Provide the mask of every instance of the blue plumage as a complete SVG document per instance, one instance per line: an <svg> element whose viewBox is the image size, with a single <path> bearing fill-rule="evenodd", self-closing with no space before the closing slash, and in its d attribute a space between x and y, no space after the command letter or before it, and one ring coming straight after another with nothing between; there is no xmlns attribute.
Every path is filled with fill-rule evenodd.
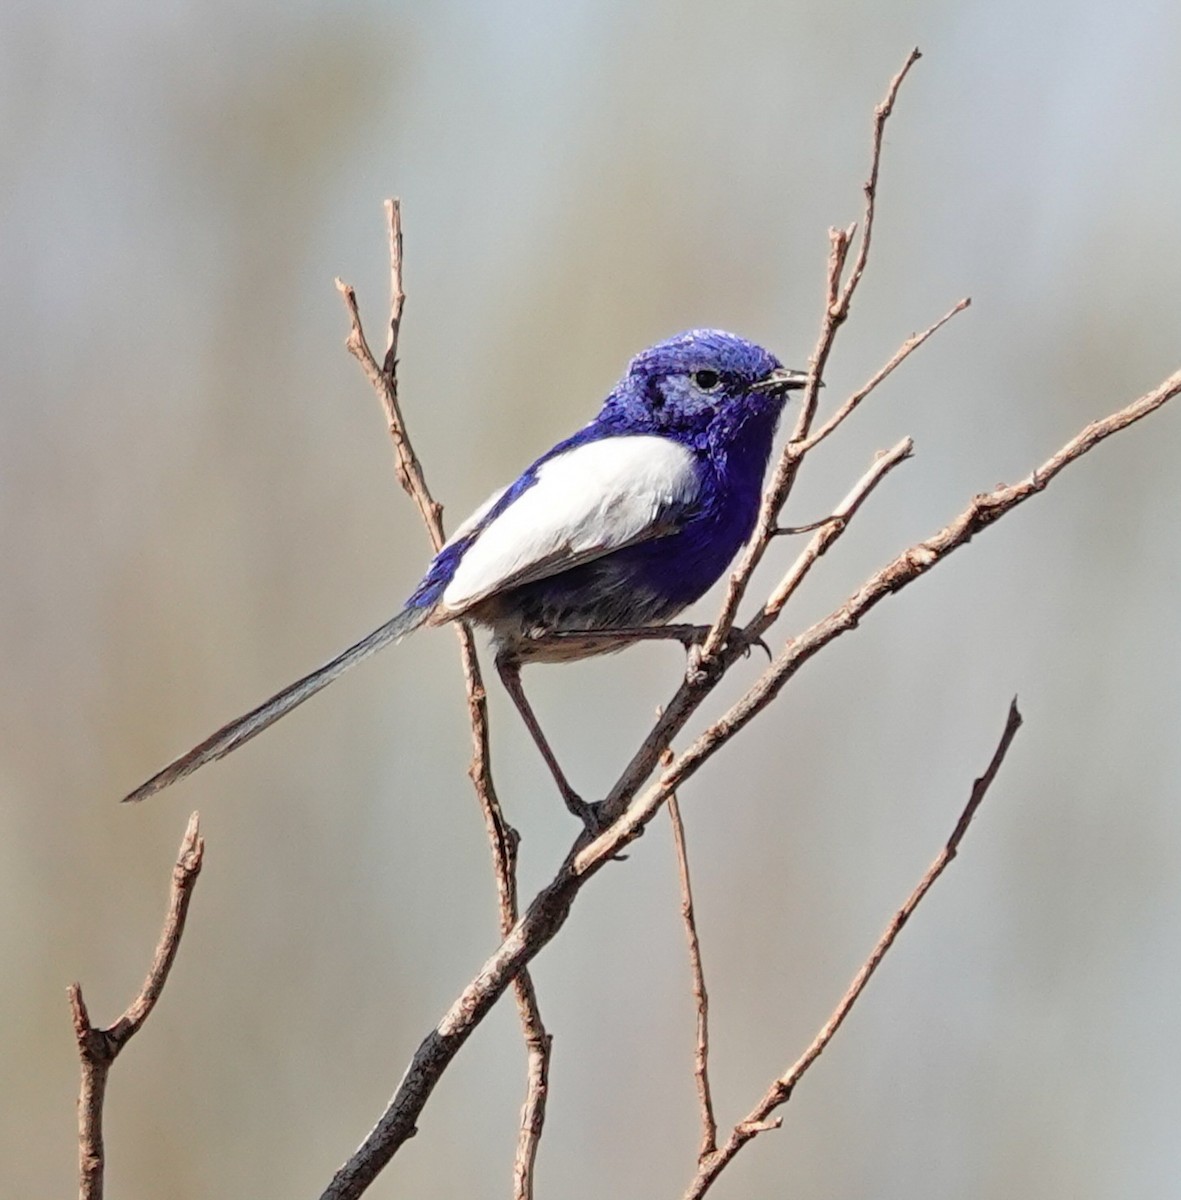
<svg viewBox="0 0 1181 1200"><path fill-rule="evenodd" d="M637 354L593 421L543 455L460 526L439 552L400 613L332 661L225 726L126 797L140 800L247 741L363 658L423 624L465 619L491 628L499 672L554 775L568 806L591 825L594 815L565 780L520 686L519 669L527 661L560 661L621 648L691 605L720 577L754 528L774 433L788 391L804 386L806 374L785 369L771 353L743 339L717 330L692 330Z"/></svg>

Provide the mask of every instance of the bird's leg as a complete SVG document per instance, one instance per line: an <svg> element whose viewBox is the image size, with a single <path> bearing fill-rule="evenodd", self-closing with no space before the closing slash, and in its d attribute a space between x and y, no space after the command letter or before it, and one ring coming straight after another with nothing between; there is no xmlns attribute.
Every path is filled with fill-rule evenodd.
<svg viewBox="0 0 1181 1200"><path fill-rule="evenodd" d="M583 801L569 784L541 728L534 712L524 692L520 675L520 663L510 657L498 655L496 659L497 671L506 690L513 701L524 723L548 767L569 811L581 820L589 834L596 835L601 829L597 805Z"/></svg>
<svg viewBox="0 0 1181 1200"><path fill-rule="evenodd" d="M628 626L581 630L549 630L532 635L532 642L543 645L547 643L576 642L587 647L590 652L597 650L605 651L640 640L674 640L679 642L687 649L704 641L709 632L710 626L691 624L666 624L664 625Z"/></svg>
<svg viewBox="0 0 1181 1200"><path fill-rule="evenodd" d="M576 630L548 631L535 637L538 642L575 641L592 649L608 650L641 640L676 640L690 653L704 643L711 629L709 625L685 624L668 624L652 626L623 627L580 631ZM739 645L745 655L754 646L761 648L771 657L769 648L761 637L747 638L741 628L733 627L728 639Z"/></svg>

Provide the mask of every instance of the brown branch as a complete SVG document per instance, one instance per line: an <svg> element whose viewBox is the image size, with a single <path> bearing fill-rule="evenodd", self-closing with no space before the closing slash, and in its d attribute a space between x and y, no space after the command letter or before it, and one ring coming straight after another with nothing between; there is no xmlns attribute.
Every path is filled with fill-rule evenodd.
<svg viewBox="0 0 1181 1200"><path fill-rule="evenodd" d="M905 437L889 450L878 455L869 469L834 510L830 519L821 525L764 604L760 613L743 632L749 637L762 636L777 618L815 563L844 531L848 523L871 493L890 471L910 458L913 452L913 441Z"/></svg>
<svg viewBox="0 0 1181 1200"><path fill-rule="evenodd" d="M402 277L403 245L400 200L396 198L388 198L385 203L388 230L391 277L390 290L390 320L387 338L387 349L383 364L383 373L396 378L397 354L402 314L405 298Z"/></svg>
<svg viewBox="0 0 1181 1200"><path fill-rule="evenodd" d="M885 127L902 83L921 54L915 47L889 85L885 97L875 110L870 169L863 188L865 199L861 244L848 280L841 287L841 279L855 231L855 225L843 230L831 229L825 307L817 342L810 360L810 377L804 392L795 428L779 459L763 497L755 532L729 581L724 602L700 656L703 662L718 658L734 622L741 599L772 538L779 516L789 497L804 457L792 447L806 442L818 404L820 383L838 331L848 317L851 302L866 267L876 215L877 189Z"/></svg>
<svg viewBox="0 0 1181 1200"><path fill-rule="evenodd" d="M198 813L191 814L173 870L169 907L150 969L138 994L115 1024L105 1029L92 1026L79 982L71 984L68 991L76 1040L81 1063L81 1086L78 1104L80 1200L102 1200L104 1184L105 1154L103 1142L103 1105L110 1068L122 1049L146 1022L161 994L178 951L191 898L202 863L205 842L199 835Z"/></svg>
<svg viewBox="0 0 1181 1200"><path fill-rule="evenodd" d="M682 1200L700 1200L745 1144L762 1132L779 1127L782 1118L771 1117L775 1110L788 1102L800 1080L825 1049L841 1026L905 924L936 881L957 854L960 843L997 774L1022 721L1014 697L1000 740L984 774L975 781L969 799L945 845L906 901L896 913L869 956L858 971L845 994L812 1042L791 1068L776 1080L747 1116L735 1126L723 1146L699 1163L697 1172Z"/></svg>
<svg viewBox="0 0 1181 1200"><path fill-rule="evenodd" d="M365 338L354 290L338 279L336 283L348 310L352 328L345 345L358 361L381 401L395 452L398 479L420 511L436 552L445 542L441 505L433 499L408 433L398 399L397 352L405 296L402 279L402 232L400 202L395 198L386 201L390 262L390 315L387 350L380 368ZM472 633L468 624L454 623L460 647L473 749L469 772L486 826L498 899L500 935L505 938L519 918L516 872L519 835L503 815L492 776L486 692ZM512 981L527 1054L527 1085L513 1170L513 1200L532 1200L535 1156L544 1123L552 1038L544 1027L532 979L524 971Z"/></svg>
<svg viewBox="0 0 1181 1200"><path fill-rule="evenodd" d="M382 403L386 416L387 428L395 448L397 477L402 487L417 505L435 550L440 549L445 540L441 518L443 509L431 496L419 461L408 436L400 409L396 371L396 341L385 356L390 368L384 369L378 365L364 335L354 288L338 278L335 282L350 315L351 327L345 346L358 361ZM396 328L391 321L391 336Z"/></svg>
<svg viewBox="0 0 1181 1200"><path fill-rule="evenodd" d="M908 73L922 55L916 46L911 51L902 67L889 84L885 98L875 109L872 158L869 175L864 185L865 203L862 238L857 256L838 303L840 322L847 317L849 304L864 272L870 248L876 215L876 199L885 126L892 112L900 88Z"/></svg>
<svg viewBox="0 0 1181 1200"><path fill-rule="evenodd" d="M914 335L905 341L888 361L860 388L849 396L842 406L828 419L820 429L789 450L797 458L801 458L835 431L865 398L873 391L907 358L956 315L970 306L971 301L968 296L959 301L946 313L921 333Z"/></svg>
<svg viewBox="0 0 1181 1200"><path fill-rule="evenodd" d="M672 792L763 709L795 672L824 645L851 628L884 597L912 583L973 536L1043 488L1063 468L1119 430L1144 417L1181 392L1181 371L1125 408L1088 426L1022 483L977 496L962 515L934 537L912 547L875 575L835 611L790 643L749 692L668 767L649 791L627 805L658 760L660 749L646 773L632 764L611 794L627 811L589 845L580 837L552 881L538 893L516 924L420 1045L379 1122L323 1192L323 1200L358 1197L415 1129L415 1122L449 1063L513 980L559 931L583 885L642 831ZM666 721L679 703L674 724L678 730L708 691L706 684L686 680L657 726Z"/></svg>
<svg viewBox="0 0 1181 1200"><path fill-rule="evenodd" d="M390 203L391 303L390 343L383 370L379 370L365 342L353 290L337 280L353 326L347 343L381 398L397 454L399 479L415 500L438 548L443 542L441 510L428 493L420 465L411 448L397 400L396 353L402 307L400 210L396 201ZM459 627L475 749L471 769L492 845L501 909L502 931L516 919L515 857L518 837L502 816L488 769L486 701L469 630ZM840 284L855 229L829 231L831 246L824 325L812 363L812 374L792 441L806 440L817 405L819 381L838 326L843 322L869 249L864 235L857 263L857 277L841 293ZM531 1164L543 1115L550 1040L543 1028L531 985L523 989L513 980L530 1058L530 1089L523 1114L514 1178L520 1181L523 1161ZM763 544L754 557L745 557L722 615L716 623L701 659L708 669L711 661L724 669L736 658L736 650L721 651L746 583L772 534L774 523L794 480L799 460L789 461L786 450L764 502L755 541ZM413 1128L395 1121L394 1102L360 1150L342 1168L324 1196L359 1195ZM672 737L672 726L648 739L608 799L603 812L617 815L655 766L655 757L639 772L649 754L664 751ZM891 83L886 99L875 113L875 139L869 179L866 185L866 236L872 231L883 128L904 76L918 56L916 51ZM681 689L681 712L672 718L680 728L712 688L720 673L698 670L686 696ZM813 545L813 561L845 527L843 521L827 527ZM425 1041L416 1057L434 1061L435 1051ZM552 885L561 893L562 872ZM518 1189L517 1200L529 1194Z"/></svg>
<svg viewBox="0 0 1181 1200"><path fill-rule="evenodd" d="M713 1106L708 1064L709 1048L709 1031L708 1024L709 1000L705 982L687 856L684 828L677 797L673 793L667 801L677 859L681 893L681 911L686 933L696 1013L696 1038L694 1058L694 1072L701 1116L702 1136L698 1155L699 1163L714 1154L717 1147L717 1124Z"/></svg>

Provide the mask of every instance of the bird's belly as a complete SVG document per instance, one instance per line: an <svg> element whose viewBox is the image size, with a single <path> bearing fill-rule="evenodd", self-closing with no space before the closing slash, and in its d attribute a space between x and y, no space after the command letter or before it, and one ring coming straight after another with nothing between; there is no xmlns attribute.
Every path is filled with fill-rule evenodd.
<svg viewBox="0 0 1181 1200"><path fill-rule="evenodd" d="M613 642L600 637L580 639L578 634L649 626L666 622L684 607L685 602L640 578L627 560L614 554L488 598L465 615L490 628L498 649L521 661L566 661L622 649L628 641Z"/></svg>
<svg viewBox="0 0 1181 1200"><path fill-rule="evenodd" d="M738 546L720 547L716 539L699 541L678 535L634 545L578 566L489 597L465 615L491 628L499 651L521 661L564 661L620 650L630 643L627 639L579 638L578 634L658 625L669 621L708 590L731 559Z"/></svg>

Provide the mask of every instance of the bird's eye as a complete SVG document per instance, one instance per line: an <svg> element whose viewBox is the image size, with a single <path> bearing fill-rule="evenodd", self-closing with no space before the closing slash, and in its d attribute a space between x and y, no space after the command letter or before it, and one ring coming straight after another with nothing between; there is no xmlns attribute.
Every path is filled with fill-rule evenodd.
<svg viewBox="0 0 1181 1200"><path fill-rule="evenodd" d="M702 369L692 373L691 378L694 384L699 390L707 392L713 391L719 386L721 379L719 372L709 369Z"/></svg>

